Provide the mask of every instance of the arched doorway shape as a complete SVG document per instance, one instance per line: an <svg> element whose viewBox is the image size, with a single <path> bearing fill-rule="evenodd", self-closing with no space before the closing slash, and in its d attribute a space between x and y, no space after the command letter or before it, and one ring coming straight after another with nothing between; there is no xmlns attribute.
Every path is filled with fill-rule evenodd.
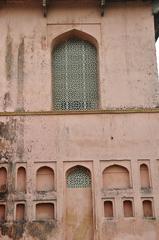
<svg viewBox="0 0 159 240"><path fill-rule="evenodd" d="M82 166L75 166L67 171L66 174L66 219L65 217L66 223L66 240L92 240L93 238L93 211L92 196L91 179L91 175L90 171L86 168Z"/></svg>

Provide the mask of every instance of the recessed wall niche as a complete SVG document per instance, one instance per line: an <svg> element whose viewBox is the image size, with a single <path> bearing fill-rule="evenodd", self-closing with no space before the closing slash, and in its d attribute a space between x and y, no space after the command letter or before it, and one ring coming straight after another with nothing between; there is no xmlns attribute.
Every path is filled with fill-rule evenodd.
<svg viewBox="0 0 159 240"><path fill-rule="evenodd" d="M111 200L108 200L104 201L104 217L107 218L113 218L114 216L113 201Z"/></svg>
<svg viewBox="0 0 159 240"><path fill-rule="evenodd" d="M131 170L130 161L128 160L119 160L121 161L113 160L101 161L102 180L103 188L106 189L126 189L131 188L132 185L131 180Z"/></svg>
<svg viewBox="0 0 159 240"><path fill-rule="evenodd" d="M21 166L17 169L17 179L16 190L19 192L26 192L26 171L25 167Z"/></svg>
<svg viewBox="0 0 159 240"><path fill-rule="evenodd" d="M44 167L40 167L37 171L36 176L36 190L39 191L53 191L54 189L54 172L52 168L46 166L42 166Z"/></svg>
<svg viewBox="0 0 159 240"><path fill-rule="evenodd" d="M50 220L54 219L55 214L54 213L54 203L46 202L48 203L37 203L36 206L36 220Z"/></svg>
<svg viewBox="0 0 159 240"><path fill-rule="evenodd" d="M127 199L123 201L123 205L124 217L128 218L129 217L133 217L134 216L133 211L133 204L132 200L128 199Z"/></svg>
<svg viewBox="0 0 159 240"><path fill-rule="evenodd" d="M2 192L6 191L7 187L7 171L5 167L3 166L1 167L0 165L0 192Z"/></svg>
<svg viewBox="0 0 159 240"><path fill-rule="evenodd" d="M145 159L146 160L138 160L138 163L140 175L140 188L144 190L145 189L147 189L151 187L151 172L150 165L150 161Z"/></svg>
<svg viewBox="0 0 159 240"><path fill-rule="evenodd" d="M25 204L23 203L17 203L16 206L16 221L24 221L25 219Z"/></svg>
<svg viewBox="0 0 159 240"><path fill-rule="evenodd" d="M149 218L153 217L153 210L152 199L144 199L142 200L143 210L143 217L145 218Z"/></svg>
<svg viewBox="0 0 159 240"><path fill-rule="evenodd" d="M143 163L140 165L140 176L141 188L150 188L150 183L149 172L149 168L147 164Z"/></svg>
<svg viewBox="0 0 159 240"><path fill-rule="evenodd" d="M56 163L54 162L38 162L40 163L35 163L35 172L33 181L35 182L34 188L35 186L35 191L39 193L42 192L47 192L56 191Z"/></svg>
<svg viewBox="0 0 159 240"><path fill-rule="evenodd" d="M5 204L0 204L0 223L5 221Z"/></svg>

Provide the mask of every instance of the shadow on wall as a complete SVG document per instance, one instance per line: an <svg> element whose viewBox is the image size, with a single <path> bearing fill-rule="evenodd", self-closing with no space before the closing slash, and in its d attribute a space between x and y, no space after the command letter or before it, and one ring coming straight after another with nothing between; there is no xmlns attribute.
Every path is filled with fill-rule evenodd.
<svg viewBox="0 0 159 240"><path fill-rule="evenodd" d="M159 37L156 43L156 53L157 59L158 73L158 80L159 78Z"/></svg>

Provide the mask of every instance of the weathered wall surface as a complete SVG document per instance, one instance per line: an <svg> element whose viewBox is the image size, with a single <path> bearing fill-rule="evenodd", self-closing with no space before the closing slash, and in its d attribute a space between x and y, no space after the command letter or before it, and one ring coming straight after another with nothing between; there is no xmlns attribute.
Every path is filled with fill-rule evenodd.
<svg viewBox="0 0 159 240"><path fill-rule="evenodd" d="M6 6L1 5L0 14L0 31L1 35L0 50L0 63L1 80L0 107L1 111L26 110L36 111L45 110L51 110L53 107L52 98L51 57L52 42L57 36L73 29L79 30L89 34L96 39L98 43L99 71L99 84L100 108L143 107L154 107L158 105L158 91L157 72L155 52L154 27L153 17L150 4L136 3L118 3L108 6L104 17L101 17L99 7L96 1L90 2L72 4L61 1L55 1L53 5L49 7L47 19L42 17L42 9L38 6L23 7L23 4L17 6L13 3Z"/></svg>
<svg viewBox="0 0 159 240"><path fill-rule="evenodd" d="M1 228L1 237L6 240L8 235L14 239L31 239L31 237L38 239L60 239L65 236L65 224L64 217L66 213L66 175L66 171L72 167L79 165L84 166L91 171L92 185L93 222L95 239L138 239L144 240L150 238L154 240L158 240L159 196L159 186L158 182L159 170L159 154L158 150L159 134L158 124L159 118L159 114L148 114L95 115L44 116L1 118L1 125L3 128L1 131L1 142L7 145L0 144L4 151L4 156L0 159L1 167L7 168L7 187L6 191L2 191L0 197L0 203L6 205L6 211L5 215L6 223L2 223ZM125 167L129 171L130 185L120 190L120 186L109 189L103 185L103 170L112 165ZM54 172L54 187L52 191L36 191L37 181L36 172L41 166L46 166L52 168ZM36 221L36 203L54 203L54 220L42 221ZM24 167L27 175L26 188L26 193L18 191L17 172L19 167ZM150 187L141 188L140 175L140 164L145 164L148 166L149 174ZM28 222L16 221L16 205L20 203L25 205L25 220ZM133 215L130 217L124 217L123 200L131 200L133 204ZM143 217L143 200L152 200L152 217ZM105 217L104 212L104 201L108 200L113 202L113 217ZM12 132L14 138L10 139L6 133L4 128L9 124L10 128L7 130ZM19 133L19 129L23 129L22 137ZM69 199L69 207L74 198ZM81 204L84 199L85 198L81 198Z"/></svg>
<svg viewBox="0 0 159 240"><path fill-rule="evenodd" d="M158 228L159 224L159 186L158 182L159 174L159 153L158 149L159 137L159 113L139 113L137 114L117 114L45 115L0 117L0 239L5 240L11 239L36 240L81 240L87 240L93 236L94 240L158 240L159 236ZM14 3L10 2L6 5L0 5L0 67L1 79L0 102L0 111L49 111L53 109L52 95L51 52L55 38L62 34L75 29L88 34L97 40L97 44L99 63L99 92L101 109L118 108L158 107L159 103L153 20L150 3L115 3L107 7L105 16L100 18L100 12L96 1L70 3L63 1L56 1L50 6L47 18L43 18L40 6ZM80 194L79 189L68 190L67 179L69 175L69 170L80 165L82 174L91 179L91 186ZM77 212L83 209L79 218ZM71 209L75 205L75 212ZM82 212L89 213L82 216ZM89 175L84 169L89 170ZM67 212L70 206L71 212ZM86 196L86 200L81 196Z"/></svg>

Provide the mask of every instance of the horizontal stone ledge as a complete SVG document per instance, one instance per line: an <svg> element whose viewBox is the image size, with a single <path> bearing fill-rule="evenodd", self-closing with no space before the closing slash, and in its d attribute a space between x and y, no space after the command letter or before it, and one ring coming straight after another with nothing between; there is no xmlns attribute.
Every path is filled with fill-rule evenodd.
<svg viewBox="0 0 159 240"><path fill-rule="evenodd" d="M102 110L104 109L92 110L88 110L72 111L68 111L63 110L61 111L24 111L4 112L0 112L0 116L25 116L42 115L70 115L95 114L124 114L141 113L159 113L159 108L126 108L122 109L110 109Z"/></svg>

